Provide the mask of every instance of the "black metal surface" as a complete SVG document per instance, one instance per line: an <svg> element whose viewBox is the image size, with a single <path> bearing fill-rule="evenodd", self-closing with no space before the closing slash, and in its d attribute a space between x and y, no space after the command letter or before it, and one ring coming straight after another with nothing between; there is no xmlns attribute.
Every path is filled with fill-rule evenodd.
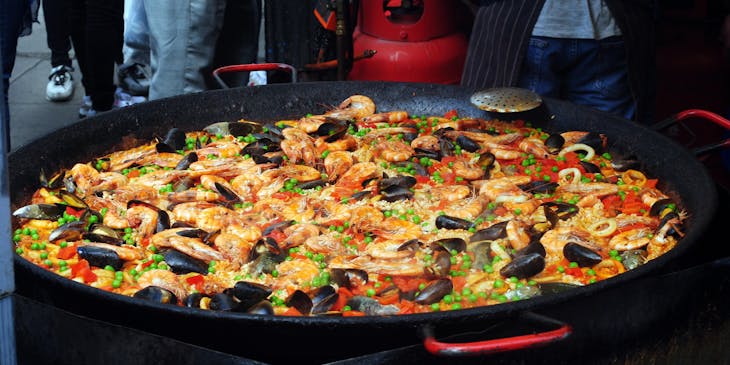
<svg viewBox="0 0 730 365"><path fill-rule="evenodd" d="M15 259L18 293L45 303L86 316L147 331L218 350L268 362L283 362L292 353L300 354L307 362L326 362L420 343L420 330L426 323L435 326L438 333L448 334L480 330L527 310L553 315L570 323L576 330L573 337L586 341L598 341L606 332L633 326L633 319L606 318L607 311L595 307L590 301L596 296L610 295L606 300L613 307L638 305L626 289L635 281L650 275L662 275L683 266L689 249L704 237L717 208L717 192L704 167L688 152L664 136L628 121L563 102L547 99L545 104L555 117L542 126L546 131L585 130L605 133L618 150L636 155L644 164L643 168L664 182L664 187L681 198L680 207L690 212L686 236L675 249L648 264L612 279L557 295L475 309L394 317L333 318L267 317L194 310L178 307L157 305L101 291L58 277L19 258ZM40 168L50 171L70 167L73 162L87 160L139 140L146 141L155 136L163 136L171 126L186 130L199 129L212 122L244 118L265 121L297 117L309 112L316 113L338 104L347 96L358 93L372 97L379 110L403 110L420 115L441 115L454 108L463 116L479 116L483 113L468 103L472 91L454 86L373 82L321 82L222 90L182 96L140 104L85 120L55 132L19 149L10 156L12 199L16 206L23 204L38 185L37 178ZM670 307L656 300L656 311L637 311L635 315L646 315L645 324L669 314ZM283 334L288 337L287 351L281 351L284 342L277 340ZM689 293L681 292L673 296L678 300L684 299ZM311 347L311 340L323 346Z"/></svg>

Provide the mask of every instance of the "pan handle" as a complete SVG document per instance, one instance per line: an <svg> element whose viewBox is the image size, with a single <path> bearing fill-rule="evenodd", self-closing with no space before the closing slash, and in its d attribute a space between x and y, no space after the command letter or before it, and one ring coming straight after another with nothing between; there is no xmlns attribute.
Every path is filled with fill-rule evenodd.
<svg viewBox="0 0 730 365"><path fill-rule="evenodd" d="M715 113L709 111L698 109L688 109L675 114L664 120L653 125L652 128L657 131L661 131L683 120L691 118L700 118L711 122L729 131L730 131L730 121L723 117ZM694 155L699 156L717 149L730 147L730 139L726 139L719 142L693 149Z"/></svg>
<svg viewBox="0 0 730 365"><path fill-rule="evenodd" d="M215 79L222 88L229 88L229 86L224 82L220 76L221 73L234 72L268 71L281 70L286 71L290 73L292 83L297 83L297 71L293 66L282 63L259 63L257 64L242 64L223 66L214 70L212 74Z"/></svg>
<svg viewBox="0 0 730 365"><path fill-rule="evenodd" d="M442 342L436 339L432 327L427 327L423 328L425 337L424 346L428 352L434 355L455 357L460 356L473 356L518 350L562 340L568 337L572 332L572 327L563 322L531 312L524 312L519 316L523 319L548 325L559 328L546 331L515 336L511 337L464 343L446 342Z"/></svg>

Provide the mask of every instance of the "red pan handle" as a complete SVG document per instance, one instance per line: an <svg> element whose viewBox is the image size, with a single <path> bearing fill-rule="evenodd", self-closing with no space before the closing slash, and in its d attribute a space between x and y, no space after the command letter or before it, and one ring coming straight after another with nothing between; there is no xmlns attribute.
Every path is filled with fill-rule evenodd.
<svg viewBox="0 0 730 365"><path fill-rule="evenodd" d="M293 66L282 63L259 63L257 64L242 64L223 66L218 68L213 71L213 76L222 88L229 88L229 86L221 79L220 74L230 72L240 72L263 71L268 71L281 70L289 72L291 76L291 83L297 83L297 71Z"/></svg>
<svg viewBox="0 0 730 365"><path fill-rule="evenodd" d="M698 118L706 120L715 124L725 129L730 131L730 121L727 119L715 113L709 111L698 109L688 109L675 114L664 120L653 125L652 128L657 131L660 131L683 120L691 118ZM717 143L700 147L694 149L693 153L698 156L720 148L725 148L730 147L730 139L726 139Z"/></svg>
<svg viewBox="0 0 730 365"><path fill-rule="evenodd" d="M559 326L558 328L542 332L528 334L511 337L464 343L442 342L436 339L430 327L424 328L425 335L424 346L429 353L439 356L472 356L511 351L518 350L565 339L572 333L572 329L568 324L530 312L522 313L523 318Z"/></svg>

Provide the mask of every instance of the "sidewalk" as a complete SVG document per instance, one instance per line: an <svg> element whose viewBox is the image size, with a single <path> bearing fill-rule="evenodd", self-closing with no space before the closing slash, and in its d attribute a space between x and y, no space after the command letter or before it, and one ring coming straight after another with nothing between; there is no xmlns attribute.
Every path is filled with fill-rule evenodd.
<svg viewBox="0 0 730 365"><path fill-rule="evenodd" d="M64 102L53 102L46 100L45 90L50 70L50 51L47 46L45 24L41 10L39 17L40 23L34 23L32 35L19 38L18 43L16 61L10 82L9 95L11 150L15 150L19 147L29 143L37 138L78 121L78 112L84 95L84 91L80 81L80 73L74 60L74 71L75 93L71 100Z"/></svg>

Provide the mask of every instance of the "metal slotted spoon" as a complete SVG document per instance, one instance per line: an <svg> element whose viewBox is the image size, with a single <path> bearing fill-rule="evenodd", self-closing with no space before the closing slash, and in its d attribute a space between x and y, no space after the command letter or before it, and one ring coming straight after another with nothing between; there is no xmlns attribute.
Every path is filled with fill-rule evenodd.
<svg viewBox="0 0 730 365"><path fill-rule="evenodd" d="M522 120L535 122L539 123L548 119L552 119L541 96L534 92L528 89L513 87L501 87L475 91L470 98L470 102L478 108L485 111L493 118L509 121L516 120Z"/></svg>

